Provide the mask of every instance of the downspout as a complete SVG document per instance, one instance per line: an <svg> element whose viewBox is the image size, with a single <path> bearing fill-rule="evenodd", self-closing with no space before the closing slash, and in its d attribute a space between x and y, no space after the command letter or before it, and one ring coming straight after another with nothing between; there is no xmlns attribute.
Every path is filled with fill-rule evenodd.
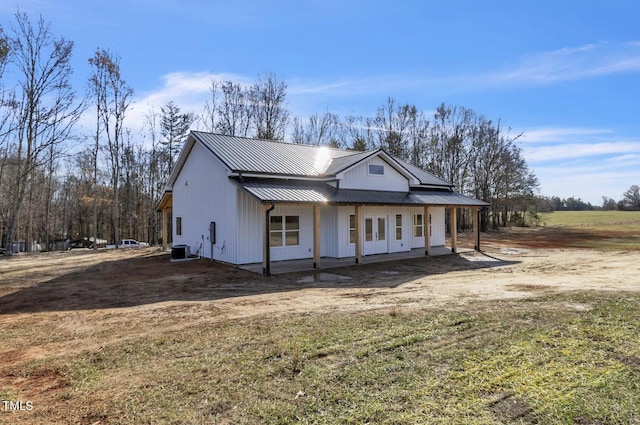
<svg viewBox="0 0 640 425"><path fill-rule="evenodd" d="M265 233L264 238L265 250L265 266L263 269L263 275L267 276L271 276L271 269L270 246L270 212L274 210L275 205L272 201L270 208L265 211Z"/></svg>

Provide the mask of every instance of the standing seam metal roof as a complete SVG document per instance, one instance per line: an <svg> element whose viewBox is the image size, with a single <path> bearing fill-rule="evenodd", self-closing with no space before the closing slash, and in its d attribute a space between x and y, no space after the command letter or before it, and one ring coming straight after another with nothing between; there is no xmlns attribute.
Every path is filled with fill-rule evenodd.
<svg viewBox="0 0 640 425"><path fill-rule="evenodd" d="M305 177L331 177L361 161L376 154L380 150L360 152L320 146L314 146L222 135L211 133L192 131L192 136L201 143L229 167L232 171L250 173ZM450 183L426 171L405 162L395 157L391 157L409 173L413 175L424 185L451 187Z"/></svg>
<svg viewBox="0 0 640 425"><path fill-rule="evenodd" d="M323 177L333 159L353 155L355 152L326 147L304 145L220 135L200 132L192 132L193 136L226 164L232 171L271 174L313 177Z"/></svg>

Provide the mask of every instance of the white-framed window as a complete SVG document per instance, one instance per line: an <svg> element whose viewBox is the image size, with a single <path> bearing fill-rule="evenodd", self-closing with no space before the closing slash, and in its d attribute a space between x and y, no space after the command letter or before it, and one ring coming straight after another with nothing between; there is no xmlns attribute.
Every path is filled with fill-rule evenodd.
<svg viewBox="0 0 640 425"><path fill-rule="evenodd" d="M424 235L424 215L422 214L414 214L414 237L423 237Z"/></svg>
<svg viewBox="0 0 640 425"><path fill-rule="evenodd" d="M300 229L299 222L299 216L270 216L270 223L271 227L270 234L270 247L295 246L299 245L299 233Z"/></svg>
<svg viewBox="0 0 640 425"><path fill-rule="evenodd" d="M182 234L182 217L178 216L176 218L176 234L177 236L181 236Z"/></svg>
<svg viewBox="0 0 640 425"><path fill-rule="evenodd" d="M356 224L355 215L351 214L350 216L349 214L349 244L355 244L357 235L356 234Z"/></svg>
<svg viewBox="0 0 640 425"><path fill-rule="evenodd" d="M380 176L384 175L384 165L370 164L368 166L368 171L369 175L376 175Z"/></svg>
<svg viewBox="0 0 640 425"><path fill-rule="evenodd" d="M402 240L402 214L396 214L395 219L395 229L396 227L395 237L397 241Z"/></svg>

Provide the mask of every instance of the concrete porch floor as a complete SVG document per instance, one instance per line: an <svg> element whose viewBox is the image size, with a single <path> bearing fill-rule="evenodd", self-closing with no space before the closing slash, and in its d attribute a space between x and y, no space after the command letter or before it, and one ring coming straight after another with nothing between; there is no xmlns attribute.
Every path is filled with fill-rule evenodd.
<svg viewBox="0 0 640 425"><path fill-rule="evenodd" d="M321 270L355 265L355 257L339 258L322 257L320 263L320 267L316 269L313 268L313 259L303 259L295 260L275 261L271 263L271 275L295 272ZM363 256L361 264L367 264L421 257L425 256L424 248L416 248L409 251L386 254L382 254ZM240 265L239 268L253 272L262 274L263 270L263 263L250 263L252 264ZM451 249L443 246L431 248L431 256L451 255ZM458 248L457 253L474 251L472 249L462 248Z"/></svg>

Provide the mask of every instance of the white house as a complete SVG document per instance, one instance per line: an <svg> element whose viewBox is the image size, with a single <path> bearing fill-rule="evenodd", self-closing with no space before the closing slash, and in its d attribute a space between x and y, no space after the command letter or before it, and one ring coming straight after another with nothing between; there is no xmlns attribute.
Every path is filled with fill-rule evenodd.
<svg viewBox="0 0 640 425"><path fill-rule="evenodd" d="M382 149L363 152L236 137L193 131L188 138L168 182L166 192L158 207L163 213L164 223L163 241L167 242L170 227L173 245L187 245L192 254L237 265L263 262L263 272L269 275L272 260L309 259L318 268L322 257L346 258L352 256L357 263L363 256L399 252L422 248L428 256L431 248L445 245L445 207L449 210L452 226L455 230L456 207L474 208L474 231L478 235L477 210L488 203L456 193L451 184L425 171L391 156ZM452 253L456 251L456 235L454 230L451 240Z"/></svg>

